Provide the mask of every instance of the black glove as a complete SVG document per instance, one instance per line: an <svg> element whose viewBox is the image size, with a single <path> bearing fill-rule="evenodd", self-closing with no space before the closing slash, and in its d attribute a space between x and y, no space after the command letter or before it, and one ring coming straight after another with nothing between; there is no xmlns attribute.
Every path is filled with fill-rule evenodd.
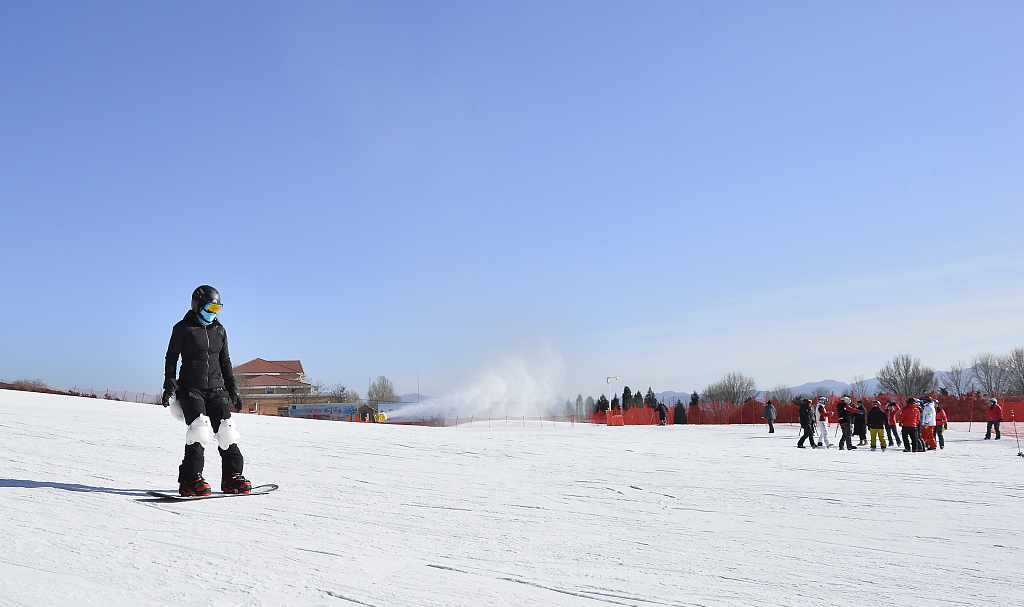
<svg viewBox="0 0 1024 607"><path fill-rule="evenodd" d="M243 406L243 402L241 396L237 392L233 392L228 395L233 405L236 412L241 412Z"/></svg>
<svg viewBox="0 0 1024 607"><path fill-rule="evenodd" d="M164 408L168 407L170 403L170 399L174 396L174 389L165 389L163 393L161 403Z"/></svg>

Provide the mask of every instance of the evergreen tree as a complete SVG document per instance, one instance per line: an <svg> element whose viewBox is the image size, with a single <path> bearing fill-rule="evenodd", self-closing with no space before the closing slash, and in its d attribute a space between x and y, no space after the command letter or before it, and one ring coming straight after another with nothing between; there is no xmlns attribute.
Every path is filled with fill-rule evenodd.
<svg viewBox="0 0 1024 607"><path fill-rule="evenodd" d="M657 404L657 399L652 389L650 386L644 399L644 405L650 408L656 408L658 403Z"/></svg>
<svg viewBox="0 0 1024 607"><path fill-rule="evenodd" d="M599 398L596 403L596 412L604 412L608 411L610 406L609 402L607 398L603 393Z"/></svg>
<svg viewBox="0 0 1024 607"><path fill-rule="evenodd" d="M625 386L623 391L622 396L623 409L628 409L632 407L633 403L633 396L631 391L629 387Z"/></svg>

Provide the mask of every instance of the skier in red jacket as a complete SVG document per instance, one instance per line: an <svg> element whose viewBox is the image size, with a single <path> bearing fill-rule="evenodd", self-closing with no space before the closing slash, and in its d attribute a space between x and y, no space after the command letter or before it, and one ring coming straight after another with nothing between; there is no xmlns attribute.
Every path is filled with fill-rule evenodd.
<svg viewBox="0 0 1024 607"><path fill-rule="evenodd" d="M935 405L936 415L935 435L938 442L939 449L944 449L944 442L943 433L948 427L948 420L946 412L942 408L941 404L936 401Z"/></svg>
<svg viewBox="0 0 1024 607"><path fill-rule="evenodd" d="M920 410L916 407L917 399L911 397L906 400L906 406L903 408L900 422L902 426L902 435L905 452L919 452L918 444L919 438L917 427L920 420Z"/></svg>
<svg viewBox="0 0 1024 607"><path fill-rule="evenodd" d="M1003 421L1002 414L1002 409L995 398L991 398L989 401L989 406L987 420L987 429L985 437L985 440L990 439L993 427L995 431L995 439L1000 440L1000 434L999 423Z"/></svg>
<svg viewBox="0 0 1024 607"><path fill-rule="evenodd" d="M896 402L889 400L886 405L887 422L886 423L886 430L888 441L890 445L902 446L900 439L898 426L900 418L901 411Z"/></svg>

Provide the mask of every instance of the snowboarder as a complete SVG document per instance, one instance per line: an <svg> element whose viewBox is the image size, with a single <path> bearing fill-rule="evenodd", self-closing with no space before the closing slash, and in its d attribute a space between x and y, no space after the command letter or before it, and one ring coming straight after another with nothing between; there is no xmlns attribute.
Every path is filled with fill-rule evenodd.
<svg viewBox="0 0 1024 607"><path fill-rule="evenodd" d="M876 451L876 440L880 442L882 452L886 450L887 445L886 441L885 428L887 424L887 414L882 409L879 401L874 401L871 411L866 416L867 425L870 431L871 437L871 450Z"/></svg>
<svg viewBox="0 0 1024 607"><path fill-rule="evenodd" d="M937 446L935 439L936 414L934 402L929 396L922 399L923 404L922 415L923 434L922 439L925 445L926 450L935 450Z"/></svg>
<svg viewBox="0 0 1024 607"><path fill-rule="evenodd" d="M999 424L1003 421L1002 414L1002 410L998 403L997 399L991 398L989 401L989 406L987 418L987 430L984 439L989 441L993 428L995 431L995 439L1000 440L1000 431Z"/></svg>
<svg viewBox="0 0 1024 607"><path fill-rule="evenodd" d="M946 429L948 429L948 418L946 413L942 408L941 404L936 401L935 407L936 411L936 416L935 435L937 439L939 449L944 449L944 438L943 434Z"/></svg>
<svg viewBox="0 0 1024 607"><path fill-rule="evenodd" d="M853 414L853 418L854 434L859 435L859 441L858 446L863 446L867 445L867 429L866 418L867 412L863 404L863 401L858 401L856 410Z"/></svg>
<svg viewBox="0 0 1024 607"><path fill-rule="evenodd" d="M179 494L186 497L210 495L212 489L202 476L204 461L204 445L216 438L222 463L222 492L227 493L249 493L253 485L242 476L243 458L237 444L239 436L230 413L231 404L240 413L243 402L237 392L229 354L226 330L216 317L222 306L219 291L208 285L202 285L193 291L190 311L173 328L165 359L165 378L162 404L166 407L173 405L178 408L188 427L183 461L179 468ZM180 374L175 382L175 374L179 355L181 359Z"/></svg>
<svg viewBox="0 0 1024 607"><path fill-rule="evenodd" d="M815 413L815 418L820 440L817 446L823 446L830 449L831 445L828 436L828 415L826 407L827 399L821 396L818 401Z"/></svg>
<svg viewBox="0 0 1024 607"><path fill-rule="evenodd" d="M916 399L912 397L906 400L906 404L901 413L900 421L902 428L902 435L905 452L915 452L919 451L918 445L917 428L920 418L920 411L916 405Z"/></svg>
<svg viewBox="0 0 1024 607"><path fill-rule="evenodd" d="M845 442L849 451L858 448L852 445L851 419L851 415L857 411L849 397L844 397L837 403L838 419L842 435L839 444L839 449L842 450Z"/></svg>
<svg viewBox="0 0 1024 607"><path fill-rule="evenodd" d="M764 410L763 417L767 422L769 427L769 433L774 433L774 421L778 415L775 407L769 398L766 402Z"/></svg>
<svg viewBox="0 0 1024 607"><path fill-rule="evenodd" d="M803 444L805 440L809 440L812 448L817 448L813 436L812 420L813 412L811 408L811 403L810 399L805 398L800 401L800 408L799 413L801 426L803 433L797 444L798 448L806 448Z"/></svg>
<svg viewBox="0 0 1024 607"><path fill-rule="evenodd" d="M902 446L900 439L898 424L900 419L900 409L895 401L888 400L886 406L887 421L885 425L888 441L890 445Z"/></svg>

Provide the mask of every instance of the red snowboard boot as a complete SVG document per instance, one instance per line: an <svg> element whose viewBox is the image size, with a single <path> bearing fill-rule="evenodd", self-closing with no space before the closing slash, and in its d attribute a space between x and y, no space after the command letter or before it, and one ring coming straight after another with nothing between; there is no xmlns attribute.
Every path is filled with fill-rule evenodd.
<svg viewBox="0 0 1024 607"><path fill-rule="evenodd" d="M212 490L209 484L205 481L201 475L197 475L193 480L182 484L179 489L179 494L184 497L206 496L211 494Z"/></svg>
<svg viewBox="0 0 1024 607"><path fill-rule="evenodd" d="M251 492L252 484L239 473L234 473L229 477L222 480L222 492L232 494L247 494Z"/></svg>

